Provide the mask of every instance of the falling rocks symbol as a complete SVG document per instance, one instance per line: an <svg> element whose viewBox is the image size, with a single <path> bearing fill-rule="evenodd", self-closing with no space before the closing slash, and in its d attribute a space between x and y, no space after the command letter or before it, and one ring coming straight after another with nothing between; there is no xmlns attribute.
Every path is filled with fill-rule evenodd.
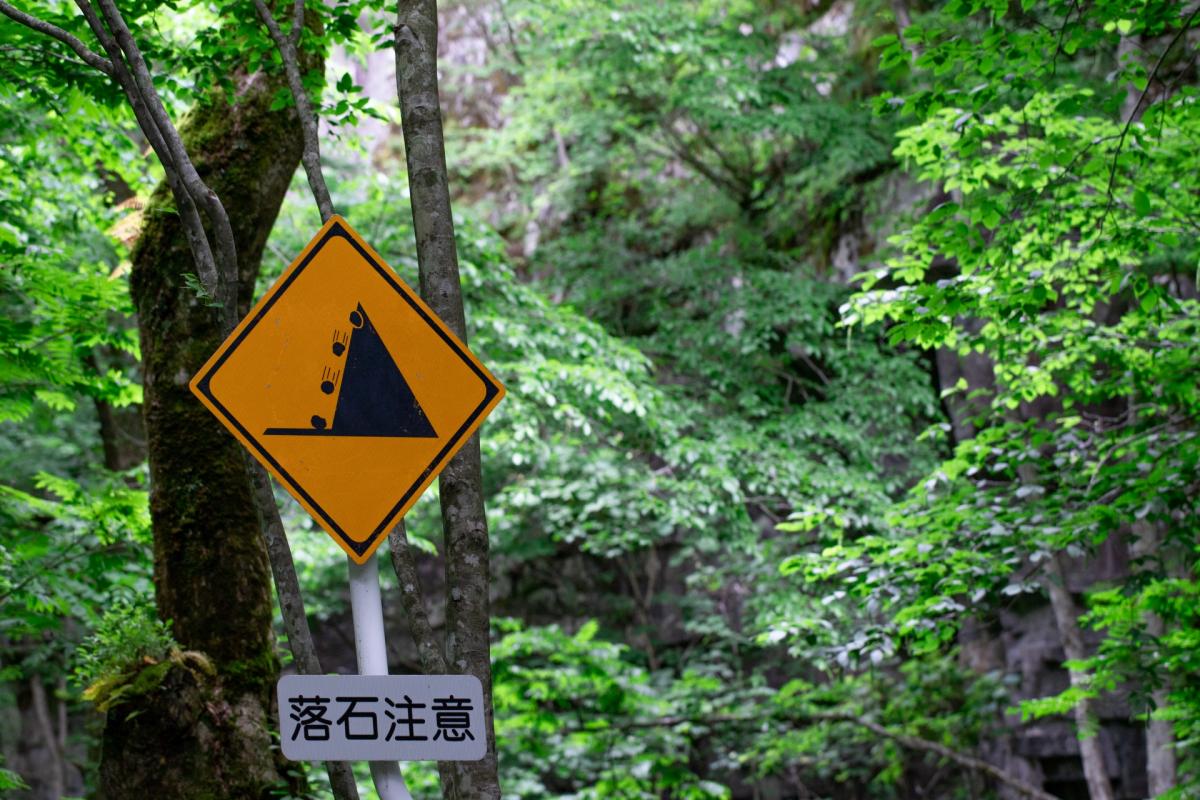
<svg viewBox="0 0 1200 800"><path fill-rule="evenodd" d="M310 428L267 428L263 435L278 436L352 436L375 437L436 438L436 433L404 377L361 304L348 315L352 330L347 344L335 333L332 351L335 357L346 356L333 421L330 426L323 417L313 415ZM334 391L338 373L327 370L321 385L322 392L329 394Z"/></svg>

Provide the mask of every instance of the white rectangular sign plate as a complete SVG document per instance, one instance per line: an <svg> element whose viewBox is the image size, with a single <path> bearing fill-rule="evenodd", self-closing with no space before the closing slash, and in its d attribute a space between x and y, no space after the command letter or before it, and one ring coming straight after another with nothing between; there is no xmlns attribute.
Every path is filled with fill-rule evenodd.
<svg viewBox="0 0 1200 800"><path fill-rule="evenodd" d="M291 675L282 677L277 685L282 752L292 761L406 761L413 760L470 761L483 759L486 749L482 687L477 677L461 675L408 675L374 676L346 675L312 676Z"/></svg>

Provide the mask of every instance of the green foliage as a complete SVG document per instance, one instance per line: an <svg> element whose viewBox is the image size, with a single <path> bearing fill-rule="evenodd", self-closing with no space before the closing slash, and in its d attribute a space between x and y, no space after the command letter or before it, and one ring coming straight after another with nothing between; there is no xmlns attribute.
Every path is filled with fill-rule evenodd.
<svg viewBox="0 0 1200 800"><path fill-rule="evenodd" d="M524 629L514 622L500 623L505 633L493 649L497 731L508 793L525 799L563 797L563 787L571 786L570 798L632 797L637 798L675 797L688 800L729 798L727 788L697 776L687 761L687 740L705 727L703 719L688 727L674 721L673 712L690 710L672 701L671 691L633 661L627 647L595 638L599 627L593 620L571 635L556 626Z"/></svg>
<svg viewBox="0 0 1200 800"><path fill-rule="evenodd" d="M7 268L0 275L0 306L4 311L0 334L0 422L26 418L38 403L57 411L72 411L79 395L121 406L141 401L140 389L120 369L102 367L103 362L90 354L100 348L137 355L137 345L132 329L115 321L132 310L124 281L111 276L116 253L102 232L114 219L113 211L105 209L99 176L80 173L92 170L92 162L83 161L82 146L73 144L62 149L37 147L38 136L81 135L52 113L32 123L38 112L19 106L2 106L4 120L14 116L14 125L0 134L0 159L17 167L0 173L0 256ZM97 113L94 124L111 119L78 95L75 114ZM74 200L61 202L53 200L69 188ZM106 156L106 148L100 147L91 158ZM95 194L78 193L80 183Z"/></svg>
<svg viewBox="0 0 1200 800"><path fill-rule="evenodd" d="M6 769L0 768L0 792L28 789L29 788L25 781L17 774Z"/></svg>
<svg viewBox="0 0 1200 800"><path fill-rule="evenodd" d="M144 663L162 661L176 645L170 631L170 622L159 620L152 605L128 601L117 601L97 622L93 633L82 642L77 651L75 677L81 685L91 685L98 681L118 675L136 668Z"/></svg>
<svg viewBox="0 0 1200 800"><path fill-rule="evenodd" d="M894 738L881 737L858 720L872 719L896 734L911 736L960 751L969 749L995 730L997 712L1004 707L1007 691L996 675L979 676L957 664L955 653L927 658L912 658L900 666L895 677L878 673L846 674L839 680L822 684L796 678L781 687L770 706L777 719L791 723L753 739L753 747L742 756L765 775L800 760L808 774L831 784L864 787L867 791L887 796L900 792L905 773L923 755L902 749ZM934 779L924 790L943 793L949 787L939 787Z"/></svg>
<svg viewBox="0 0 1200 800"><path fill-rule="evenodd" d="M140 554L149 543L149 515L144 491L107 481L87 491L79 483L42 473L37 476L36 488L59 499L50 499L0 485L0 518L4 524L4 534L0 539L0 595L5 601L4 633L11 637L25 637L60 628L67 617L91 619L109 595L123 587L145 587L148 575L129 562L130 555Z"/></svg>
<svg viewBox="0 0 1200 800"><path fill-rule="evenodd" d="M484 428L485 484L499 609L495 650L496 715L506 793L523 798L727 798L738 782L833 797L976 796L978 785L899 737L969 750L994 737L1010 702L1007 676L969 672L954 644L962 623L1040 593L1048 558L1086 555L1116 536L1137 546L1129 577L1089 592L1085 620L1101 640L1084 686L1021 704L1027 717L1064 714L1081 699L1129 687L1134 715L1173 721L1190 791L1200 765L1194 522L1197 509L1197 195L1186 177L1200 173L1200 128L1188 30L1196 16L1181 4L953 2L914 12L915 24L898 33L885 5L516 1L481 16L506 95L492 110L493 129L451 127L458 232L471 345L506 383L510 394ZM116 224L136 222L111 193L145 195L159 174L120 131L133 123L115 91L52 42L0 20L0 433L0 623L7 677L63 673L81 633L94 630L75 658L78 678L104 709L156 686L171 668L208 671L202 656L180 652L149 607L149 521L143 469L120 475L100 471L96 409L138 404L137 351ZM250 3L148 3L125 7L173 116L213 89L232 91L248 71L281 67ZM398 162L364 163L342 143L324 148L336 204L411 285L417 281L407 190ZM310 615L327 623L345 611L340 553L295 504L284 508ZM302 50L364 53L387 43L390 7L357 1L310 5ZM366 115L385 117L343 68L303 76L335 138ZM264 287L319 225L300 177L269 242ZM932 352L985 362L992 377L933 390ZM438 505L433 491L408 516L410 540L429 558L440 552ZM90 41L81 19L52 3L30 8ZM413 785L433 792L433 768L416 769ZM183 275L199 302L211 303L193 275ZM844 284L857 263L866 266L855 291Z"/></svg>
<svg viewBox="0 0 1200 800"><path fill-rule="evenodd" d="M783 567L885 611L856 641L863 648L907 646L924 653L945 650L966 616L986 616L1022 593L1041 591L1039 571L1054 554L1086 555L1110 537L1124 536L1146 550L1123 585L1092 594L1088 622L1105 635L1098 654L1079 666L1090 674L1088 685L1021 705L1033 716L1067 713L1081 697L1102 695L1126 680L1139 687L1144 708L1155 686L1169 686L1170 705L1153 713L1175 720L1179 752L1192 760L1195 703L1175 645L1194 641L1197 620L1177 600L1194 594L1197 439L1195 274L1200 258L1196 194L1178 176L1195 173L1200 121L1193 86L1179 85L1177 43L1191 20L1182 4L1100 4L1074 20L1068 2L1026 7L1015 19L1003 18L1008 8L953 3L904 31L904 43L920 50L912 66L929 74L928 85L879 106L907 116L894 153L922 180L937 188L938 203L892 238L893 254L882 266L861 275L862 289L844 308L844 322L851 326L884 324L890 340L985 359L995 380L983 386L962 382L944 393L975 433L889 513L886 533L849 540L818 519L825 548L787 560ZM1141 36L1147 51L1114 63L1111 55L1128 36ZM886 63L909 60L899 39L880 41ZM1167 632L1156 641L1146 630L1158 607ZM1151 79L1167 87L1165 94L1146 91ZM1142 101L1149 101L1136 121L1129 116Z"/></svg>
<svg viewBox="0 0 1200 800"><path fill-rule="evenodd" d="M153 606L145 601L118 600L95 624L94 631L80 645L76 653L74 675L76 682L84 687L81 698L94 704L98 711L106 712L139 696L153 692L174 668L186 669L198 676L214 677L217 672L208 657L197 651L182 651L171 634L171 622L159 619ZM236 679L236 667L230 673Z"/></svg>

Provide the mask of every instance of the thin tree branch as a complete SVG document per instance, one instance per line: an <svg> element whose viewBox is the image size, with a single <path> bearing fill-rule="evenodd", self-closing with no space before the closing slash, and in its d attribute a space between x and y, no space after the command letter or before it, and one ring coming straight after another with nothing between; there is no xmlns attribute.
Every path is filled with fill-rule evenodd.
<svg viewBox="0 0 1200 800"><path fill-rule="evenodd" d="M301 674L322 674L309 628L292 556L267 471L248 456L247 463L252 475L257 505L263 518L261 525L267 544L273 576L292 651ZM291 35L285 37L264 0L255 0L255 6L279 51L300 122L303 142L302 162L323 223L333 216L334 211L321 168L317 124L308 96L303 86L299 69L298 46L304 23L304 0L294 0ZM336 800L358 800L357 786L348 762L325 762Z"/></svg>
<svg viewBox="0 0 1200 800"><path fill-rule="evenodd" d="M1113 192L1120 153L1128 133L1137 116L1137 110L1141 107L1152 87L1155 79L1167 56L1178 42L1191 28L1193 22L1200 12L1199 2L1160 55L1147 78L1146 85L1125 121L1117 146L1112 158L1106 192L1108 202L1099 225L1101 232L1114 203L1114 196Z"/></svg>
<svg viewBox="0 0 1200 800"><path fill-rule="evenodd" d="M398 99L400 103L422 298L456 335L466 342L466 323L450 202L437 75L438 20L436 0L398 0L394 45ZM446 582L446 667L478 678L483 686L486 753L481 761L456 763L440 771L457 777L446 797L476 800L500 800L500 792L493 717L490 655L489 542L482 487L479 435L475 433L447 465L438 480L444 534Z"/></svg>
<svg viewBox="0 0 1200 800"><path fill-rule="evenodd" d="M815 711L787 715L786 720L796 723L827 722L843 722L864 728L877 735L894 741L907 749L934 754L965 768L988 776L1032 800L1060 800L1056 796L1005 772L996 766L976 757L965 754L934 741L893 730L868 718L849 713ZM680 726L686 724L714 725L745 724L759 726L764 721L762 716L717 715L701 718L682 716L605 723L608 730L648 729ZM592 730L584 725L569 731L571 732Z"/></svg>
<svg viewBox="0 0 1200 800"><path fill-rule="evenodd" d="M289 544L287 540L268 474L247 452L244 459L252 482L260 526L266 543L277 596L294 664L299 674L319 675L323 673L311 634ZM325 762L336 800L358 800L357 786L348 762Z"/></svg>
<svg viewBox="0 0 1200 800"><path fill-rule="evenodd" d="M747 200L745 188L732 179L723 176L693 153L687 143L678 132L674 130L672 122L668 120L661 128L668 138L675 145L672 151L676 157L691 167L719 188L729 193L740 205Z"/></svg>
<svg viewBox="0 0 1200 800"><path fill-rule="evenodd" d="M193 198L184 185L171 152L158 125L152 117L125 63L121 50L98 16L88 0L75 1L99 41L111 58L113 68L112 77L125 94L141 129L164 168L165 176L180 215L200 280L212 297L220 297L220 276L207 234Z"/></svg>
<svg viewBox="0 0 1200 800"><path fill-rule="evenodd" d="M294 53L298 51L304 24L304 6L305 0L294 0L293 15L293 25L288 38Z"/></svg>
<svg viewBox="0 0 1200 800"><path fill-rule="evenodd" d="M884 726L871 720L847 714L845 715L827 715L826 719L843 721L863 727L880 736L891 739L906 748L935 754L963 767L989 776L1025 796L1034 800L1059 800L1055 796L1042 789L1010 775L997 767L981 759L961 753L939 743L891 730Z"/></svg>
<svg viewBox="0 0 1200 800"><path fill-rule="evenodd" d="M392 564L399 583L402 604L406 613L411 633L418 650L422 670L427 674L442 674L447 672L445 657L437 641L428 617L418 573L416 567L415 552L408 539L403 518L389 534L389 548Z"/></svg>
<svg viewBox="0 0 1200 800"><path fill-rule="evenodd" d="M743 194L750 195L753 184L753 179L746 176L745 172L754 172L753 160L749 163L746 170L742 170L730 160L728 156L712 138L702 125L696 124L696 131L697 139L711 152L715 155L729 176L729 180L742 188Z"/></svg>
<svg viewBox="0 0 1200 800"><path fill-rule="evenodd" d="M498 1L498 11L505 26L508 40L514 59L519 66L525 66L525 62L523 57L517 44L515 32L507 12L505 0Z"/></svg>
<svg viewBox="0 0 1200 800"><path fill-rule="evenodd" d="M110 77L114 75L113 63L90 49L79 39L63 29L25 13L14 7L4 0L0 0L0 12L11 19L31 29L49 36L62 42L72 49L83 61Z"/></svg>
<svg viewBox="0 0 1200 800"><path fill-rule="evenodd" d="M296 0L291 34L292 38L286 37L263 0L255 0L255 6L277 47L283 62L287 79L300 121L303 141L302 159L309 185L321 215L322 222L328 221L335 213L321 167L317 124L308 95L304 88L300 72L297 49L298 33L303 28L304 0Z"/></svg>
<svg viewBox="0 0 1200 800"><path fill-rule="evenodd" d="M1078 0L1072 0L1072 4L1068 9L1061 28L1058 33L1058 38L1054 54L1052 58L1052 66L1051 73L1052 77L1056 75L1057 66L1057 62L1062 50L1066 32L1071 17L1078 7Z"/></svg>
<svg viewBox="0 0 1200 800"><path fill-rule="evenodd" d="M149 115L158 128L186 189L198 206L204 208L212 229L210 238L215 239L219 282L217 297L223 308L223 320L228 331L236 324L237 309L238 264L235 240L228 214L218 196L200 177L189 157L177 130L171 121L154 86L148 67L125 21L112 0L97 0L103 15L125 59Z"/></svg>

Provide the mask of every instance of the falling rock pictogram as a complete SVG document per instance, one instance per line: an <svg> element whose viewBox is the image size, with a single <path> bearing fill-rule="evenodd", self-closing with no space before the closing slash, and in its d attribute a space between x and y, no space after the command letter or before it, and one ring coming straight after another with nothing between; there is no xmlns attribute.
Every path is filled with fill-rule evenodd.
<svg viewBox="0 0 1200 800"><path fill-rule="evenodd" d="M346 343L335 333L332 351L334 358L345 358L344 368L337 371L326 368L322 376L321 391L330 395L335 389L339 392L331 425L320 415L312 415L309 427L273 427L265 429L264 436L338 436L417 438L437 438L437 434L413 392L360 302L348 317L352 330Z"/></svg>

